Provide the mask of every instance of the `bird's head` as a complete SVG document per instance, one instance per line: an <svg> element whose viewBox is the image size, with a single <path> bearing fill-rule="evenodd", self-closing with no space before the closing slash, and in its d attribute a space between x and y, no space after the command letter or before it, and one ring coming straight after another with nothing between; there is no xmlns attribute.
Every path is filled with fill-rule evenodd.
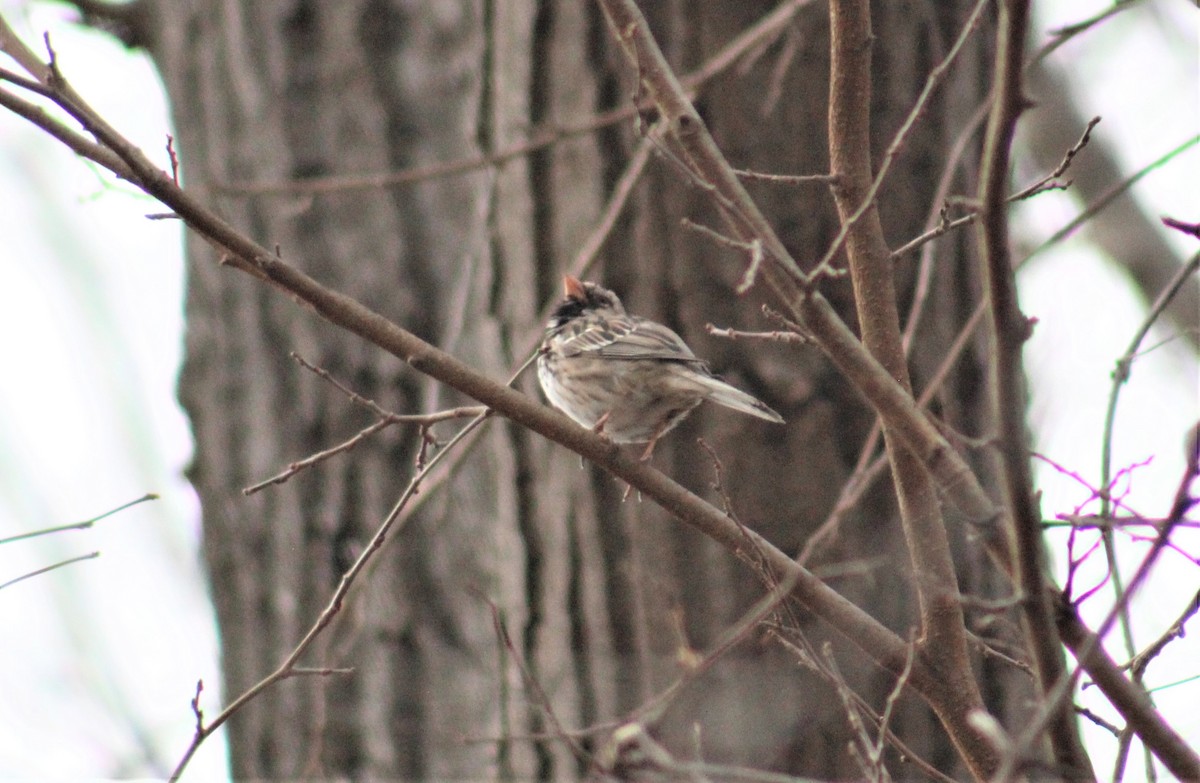
<svg viewBox="0 0 1200 783"><path fill-rule="evenodd" d="M582 281L568 274L564 279L564 289L565 297L555 309L551 316L550 328L559 328L570 321L587 314L602 312L617 315L624 315L625 311L621 302L615 293L592 282Z"/></svg>

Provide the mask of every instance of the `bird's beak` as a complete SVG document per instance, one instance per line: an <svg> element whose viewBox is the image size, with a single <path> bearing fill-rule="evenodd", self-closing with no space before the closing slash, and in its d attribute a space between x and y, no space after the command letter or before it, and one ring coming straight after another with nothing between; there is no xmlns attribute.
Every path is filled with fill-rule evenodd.
<svg viewBox="0 0 1200 783"><path fill-rule="evenodd" d="M563 279L565 296L569 298L581 301L586 300L586 293L582 282L578 279L569 275L565 275Z"/></svg>

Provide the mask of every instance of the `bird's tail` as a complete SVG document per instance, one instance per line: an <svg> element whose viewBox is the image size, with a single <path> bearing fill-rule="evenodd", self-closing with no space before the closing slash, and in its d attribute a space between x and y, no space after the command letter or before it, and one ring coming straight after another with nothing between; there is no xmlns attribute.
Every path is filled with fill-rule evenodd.
<svg viewBox="0 0 1200 783"><path fill-rule="evenodd" d="M704 377L703 382L709 392L708 399L731 409L775 423L784 423L784 419L774 410L753 396L714 377Z"/></svg>

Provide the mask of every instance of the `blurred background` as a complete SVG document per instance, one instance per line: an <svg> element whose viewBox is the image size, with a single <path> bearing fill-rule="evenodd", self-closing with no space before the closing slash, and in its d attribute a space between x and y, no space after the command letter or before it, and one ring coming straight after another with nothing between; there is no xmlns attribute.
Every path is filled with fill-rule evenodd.
<svg viewBox="0 0 1200 783"><path fill-rule="evenodd" d="M202 705L215 714L220 685L214 617L200 558L197 501L182 473L191 452L190 434L175 392L184 328L182 238L177 222L146 219L159 205L87 164L11 114L0 116L0 538L90 518L152 491L161 497L100 521L95 527L0 546L0 582L77 555L100 551L100 556L0 590L0 778L156 777L169 773L189 741L195 722L188 703L203 678ZM1084 230L1036 254L1020 272L1022 308L1039 320L1026 357L1034 397L1029 416L1038 451L1097 486L1102 429L1114 365L1147 312L1127 275ZM1195 8L1187 2L1142 3L1062 47L1054 56L1067 73L1080 111L1104 117L1094 134L1114 148L1127 175L1195 137L1200 121ZM1183 434L1200 413L1195 339L1180 339L1164 324L1146 338L1118 408L1113 465L1136 465L1123 486L1127 505L1150 517L1164 515L1183 471ZM96 108L166 168L167 112L158 78L146 58L74 23L78 13L61 3L0 0L0 11L32 45L49 31L63 69ZM1143 645L1168 627L1200 584L1200 533L1190 528L1176 538L1181 552L1168 552L1155 579L1134 602L1135 636ZM1191 742L1200 743L1199 633L1172 643L1147 678L1162 712ZM1200 220L1199 151L1195 145L1141 179L1132 190L1146 215ZM1080 213L1079 196L1071 190L1044 194L1014 210L1019 241L1028 253ZM1074 513L1090 494L1077 480L1038 462L1044 515ZM1106 4L1076 1L1036 4L1043 31L1089 18ZM226 775L225 749L218 737L204 745L188 772L195 780ZM1111 769L1112 735L1083 723L1098 770ZM1146 547L1119 538L1124 573L1131 574ZM1197 251L1196 243L1163 228L1162 239L1182 258ZM1027 154L1018 166L1017 183L1036 179L1046 168ZM1101 618L1112 593L1105 591L1084 606L1087 621ZM1085 690L1078 702L1113 721L1105 701ZM1050 545L1064 570L1065 531L1053 530ZM1125 779L1146 778L1136 756ZM1100 579L1098 566L1077 578ZM1123 660L1116 638L1109 650Z"/></svg>

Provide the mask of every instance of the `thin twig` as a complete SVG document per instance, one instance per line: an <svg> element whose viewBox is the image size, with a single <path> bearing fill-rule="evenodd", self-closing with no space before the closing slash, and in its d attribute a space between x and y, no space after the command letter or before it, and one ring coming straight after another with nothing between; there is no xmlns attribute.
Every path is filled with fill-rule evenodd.
<svg viewBox="0 0 1200 783"><path fill-rule="evenodd" d="M1185 141L1116 184L1075 217L1026 255L1018 264L1018 269L1035 256L1063 240L1102 211L1114 201L1124 194L1145 176L1158 169L1200 142L1200 134Z"/></svg>
<svg viewBox="0 0 1200 783"><path fill-rule="evenodd" d="M717 243L746 252L749 257L749 263L742 277L734 290L739 296L747 293L754 285L764 258L763 247L761 240L755 239L745 242L728 237L706 226L696 223L685 217L680 221L684 227L695 231Z"/></svg>
<svg viewBox="0 0 1200 783"><path fill-rule="evenodd" d="M1054 179L1065 172L1078 154L1090 140L1090 130L1101 120L1097 116L1089 122L1079 141L1068 150L1059 166L1050 174L1021 190L1009 195L1006 200L1010 203L1029 198L1050 189L1063 189L1070 183L1053 183ZM973 206L967 214L952 219L948 217L947 207L943 206L939 223L893 251L892 258L897 259L917 248L953 230L975 222L979 216L979 209ZM988 108L985 102L980 109Z"/></svg>
<svg viewBox="0 0 1200 783"><path fill-rule="evenodd" d="M1026 661L1017 658L997 648L997 641L989 640L973 632L968 629L967 633L970 641L986 656L995 658L1015 668L1028 676L1033 677L1032 666Z"/></svg>
<svg viewBox="0 0 1200 783"><path fill-rule="evenodd" d="M1060 47L1075 37L1091 29L1119 13L1135 6L1140 0L1117 0L1093 16L1079 22L1064 26L1048 31L1051 36L1051 40L1041 47L1032 59L1030 65L1041 62Z"/></svg>
<svg viewBox="0 0 1200 783"><path fill-rule="evenodd" d="M1153 642L1140 652L1130 661L1129 668L1132 676L1135 680L1140 682L1150 662L1156 657L1173 641L1184 636L1186 622L1200 611L1200 590L1198 590L1188 602L1180 616Z"/></svg>
<svg viewBox="0 0 1200 783"><path fill-rule="evenodd" d="M1056 189L1063 189L1069 185L1055 182L1056 178L1062 175L1070 166L1075 156L1089 143L1092 129L1102 120L1097 115L1088 122L1079 140L1067 151L1059 164L1052 172L1018 192L1009 196L1008 201L1013 202L1027 199L1047 190Z"/></svg>
<svg viewBox="0 0 1200 783"><path fill-rule="evenodd" d="M1200 268L1200 253L1196 253L1188 263L1181 267L1157 298L1131 340L1125 352L1116 360L1105 416L1102 439L1100 481L1103 491L1099 496L1100 504L1099 515L1106 518L1110 515L1110 489L1115 480L1111 478L1114 434L1116 411L1121 390L1131 375L1134 358L1138 355L1142 342L1159 317L1182 288L1187 279ZM1101 528L1101 536L1114 596L1118 599L1124 591L1123 579L1117 557L1113 532L1111 528ZM1120 625L1127 654L1133 655L1136 647L1132 632L1132 623L1127 609L1120 614Z"/></svg>
<svg viewBox="0 0 1200 783"><path fill-rule="evenodd" d="M830 184L836 181L836 175L830 174L793 175L776 174L740 169L733 170L741 178L780 184L806 184L813 183Z"/></svg>
<svg viewBox="0 0 1200 783"><path fill-rule="evenodd" d="M170 781L177 781L200 746L212 733L243 707L277 682L290 676L300 659L340 611L351 588L374 555L381 550L399 517L402 509L417 492L423 479L433 467L475 428L488 418L489 410L464 426L430 461L423 470L417 472L354 563L344 573L322 612L301 640L275 670L239 695L206 726L201 726L198 718L197 729L189 745L170 776Z"/></svg>
<svg viewBox="0 0 1200 783"><path fill-rule="evenodd" d="M1168 216L1161 218L1161 222L1165 225L1195 238L1200 239L1200 223L1188 223Z"/></svg>
<svg viewBox="0 0 1200 783"><path fill-rule="evenodd" d="M978 0L963 26L958 37L944 58L930 71L923 88L908 115L895 134L878 165L877 172L870 186L864 194L861 203L844 218L838 233L825 254L813 270L814 275L823 274L843 247L853 226L871 209L898 153L935 90L949 71L951 66L979 25L983 10L989 6L988 0Z"/></svg>
<svg viewBox="0 0 1200 783"><path fill-rule="evenodd" d="M724 480L724 468L715 450L704 438L697 438L697 443L708 455L714 471L714 479L711 485L721 498L726 514L733 519L737 519L731 499L725 487Z"/></svg>
<svg viewBox="0 0 1200 783"><path fill-rule="evenodd" d="M1058 514L1055 521L1043 521L1042 526L1047 529L1062 527L1069 527L1098 530L1103 528L1124 529L1139 527L1160 528L1164 520L1157 518L1134 516L1115 516L1103 517L1096 515ZM1182 520L1177 526L1183 528L1193 528L1200 529L1200 521L1188 520Z"/></svg>
<svg viewBox="0 0 1200 783"><path fill-rule="evenodd" d="M877 769L885 769L882 762L882 756L890 722L893 713L906 686L908 676L911 671L917 648L916 642L910 635L908 657L904 668L887 697L884 710L878 724L878 731L874 746L871 749L871 758Z"/></svg>
<svg viewBox="0 0 1200 783"><path fill-rule="evenodd" d="M141 497L120 505L93 518L80 522L32 531L0 539L0 545L31 538L71 530L81 530L90 528L97 522L126 509L144 502L159 499L159 495L152 493L147 493Z"/></svg>
<svg viewBox="0 0 1200 783"><path fill-rule="evenodd" d="M409 415L389 414L364 428L348 439L339 444L288 464L285 470L258 483L242 489L242 495L248 496L256 493L270 486L282 484L297 474L330 458L350 451L369 437L390 426L401 423L419 424L423 427L442 421L478 416L487 409L480 406L471 406L445 410L430 414L417 414Z"/></svg>
<svg viewBox="0 0 1200 783"><path fill-rule="evenodd" d="M917 248L947 233L952 230L975 222L978 217L978 212L974 212L952 219L944 219L935 227L928 230L896 249L892 251L891 257L895 260Z"/></svg>
<svg viewBox="0 0 1200 783"><path fill-rule="evenodd" d="M1075 706L1075 713L1111 733L1115 737L1122 735L1122 730L1111 723L1105 720L1087 708L1079 706Z"/></svg>
<svg viewBox="0 0 1200 783"><path fill-rule="evenodd" d="M288 464L286 469L272 477L243 489L241 494L248 496L268 487L284 483L293 476L336 455L348 452L374 434L392 425L402 423L417 424L424 428L442 421L479 416L485 412L486 408L479 406L460 407L427 414L396 414L382 408L372 400L362 397L332 377L327 371L308 362L297 353L291 352L291 358L335 387L353 402L370 409L379 419L350 438L337 445L313 454L305 458Z"/></svg>
<svg viewBox="0 0 1200 783"><path fill-rule="evenodd" d="M286 675L288 677L301 677L305 676L326 677L336 675L344 675L353 674L356 670L352 667L301 667L297 666L292 668Z"/></svg>
<svg viewBox="0 0 1200 783"><path fill-rule="evenodd" d="M1200 424L1188 436L1187 463L1168 516L1157 538L1130 580L1127 588L1094 632L1084 625L1075 606L1060 603L1056 612L1058 628L1064 642L1078 661L1078 665L1070 674L1059 679L1036 715L1030 720L1015 744L1018 755L1035 743L1051 718L1068 699L1081 673L1085 670L1129 725L1133 725L1139 738L1169 770L1181 780L1200 780L1200 755L1172 729L1155 709L1147 693L1141 686L1124 676L1105 651L1101 642L1146 579L1164 549L1175 526L1196 503L1190 488L1200 472ZM1009 780L1015 768L1015 756L1006 759L1000 780Z"/></svg>
<svg viewBox="0 0 1200 783"><path fill-rule="evenodd" d="M811 344L812 340L804 335L793 331L775 331L765 332L736 330L731 328L720 328L708 322L705 326L705 330L709 335L734 340L745 339L798 344Z"/></svg>
<svg viewBox="0 0 1200 783"><path fill-rule="evenodd" d="M753 246L752 242L743 241L730 237L702 224L696 223L689 218L685 217L680 220L680 224L685 228L696 232L716 243L745 252L750 252Z"/></svg>
<svg viewBox="0 0 1200 783"><path fill-rule="evenodd" d="M0 591L27 579L82 561L96 558L100 556L100 551L95 551L88 554L67 559L48 566L37 569L0 584Z"/></svg>
<svg viewBox="0 0 1200 783"><path fill-rule="evenodd" d="M487 603L491 612L494 632L518 668L527 689L535 703L550 721L555 731L553 736L565 742L572 753L579 760L585 762L589 761L589 754L575 738L574 734L566 730L558 717L551 700L538 679L529 670L512 641L497 605L484 594L476 594Z"/></svg>

